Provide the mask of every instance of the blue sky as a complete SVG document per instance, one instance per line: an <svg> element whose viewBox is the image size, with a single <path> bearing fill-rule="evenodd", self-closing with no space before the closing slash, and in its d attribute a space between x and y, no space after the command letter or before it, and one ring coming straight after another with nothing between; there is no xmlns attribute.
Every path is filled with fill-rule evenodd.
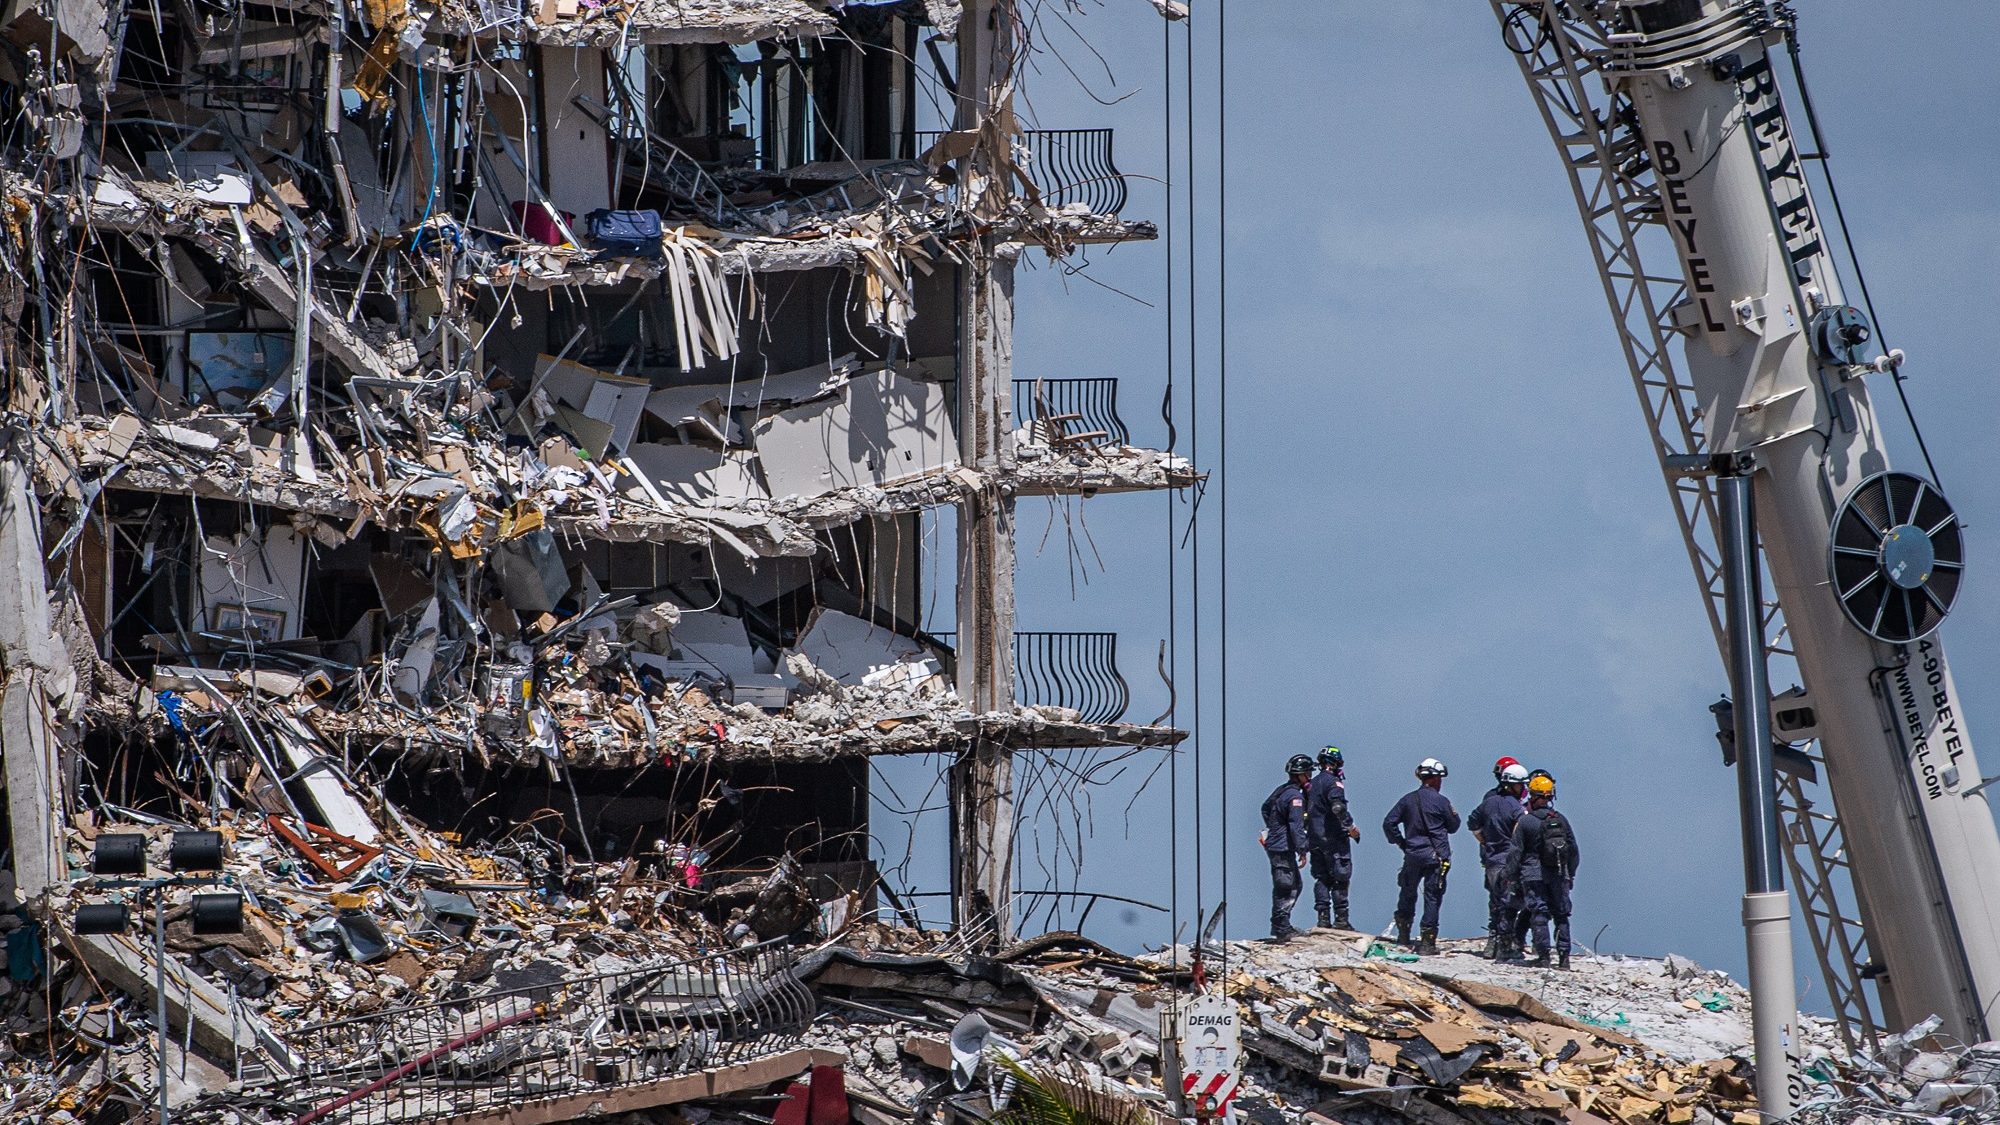
<svg viewBox="0 0 2000 1125"><path fill-rule="evenodd" d="M1269 881L1255 841L1256 809L1289 755L1333 741L1348 750L1350 796L1366 834L1356 853L1356 924L1382 926L1393 901L1394 855L1375 827L1424 755L1453 767L1446 791L1468 812L1502 752L1555 771L1586 854L1576 893L1576 934L1608 951L1682 954L1741 973L1740 868L1733 775L1721 765L1707 708L1727 687L1557 156L1485 3L1239 2L1229 14L1227 267L1218 248L1212 3L1196 9L1196 221L1188 220L1185 168L1175 167L1178 256L1195 242L1200 418L1182 417L1181 450L1219 471L1219 269L1228 269L1228 723L1221 722L1221 477L1202 505L1200 597L1187 588L1197 548L1179 551L1180 725L1193 726L1193 613L1201 605L1201 732L1182 759L1177 810L1164 771L1134 797L1145 759L1090 793L1087 821L1046 810L1022 831L1028 886L1041 885L1037 863L1085 832L1080 887L1168 902L1168 848L1179 822L1182 924L1190 925L1196 867L1211 906L1227 871L1232 936L1263 932ZM1974 728L2000 731L2000 585L1983 576L2000 549L1987 515L2000 511L2000 462L1989 454L1996 413L1994 310L2000 303L2000 129L1999 8L1938 0L1894 9L1853 1L1799 4L1806 64L1854 237L1889 343L1910 353L1908 388L1946 490L1969 525L1973 572L1944 634ZM1166 707L1153 652L1169 631L1167 504L1158 495L1021 503L1020 627L1116 630L1139 721ZM1123 417L1141 443L1164 444L1167 246L1160 242L1090 250L1087 280L1038 263L1020 278L1016 375L1118 375ZM1028 91L1037 126L1115 126L1118 166L1133 177L1126 215L1164 221L1162 23L1145 0L1094 0L1065 22L1044 2L1044 57ZM1125 948L1169 940L1164 915L1102 907L1090 917L1092 935ZM1455 879L1445 907L1445 931L1469 936L1483 926L1483 895L1474 876ZM885 763L880 777L915 802L936 763ZM879 853L901 859L908 819L877 808ZM921 889L944 889L935 845L904 874ZM1185 402L1188 365L1183 302L1175 364ZM914 838L941 843L942 814L926 814ZM1183 28L1171 29L1177 121ZM1908 436L1895 446L1899 468L1923 469ZM1801 972L1802 1004L1824 1000L1815 974ZM2000 773L2000 733L1992 734L1985 766Z"/></svg>

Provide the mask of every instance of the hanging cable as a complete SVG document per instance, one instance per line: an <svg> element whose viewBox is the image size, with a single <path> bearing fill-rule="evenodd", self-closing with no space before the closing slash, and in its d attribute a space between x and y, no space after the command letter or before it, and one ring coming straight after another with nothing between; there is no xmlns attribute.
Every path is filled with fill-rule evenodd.
<svg viewBox="0 0 2000 1125"><path fill-rule="evenodd" d="M1200 465L1199 312L1198 260L1199 238L1191 235L1197 228L1198 187L1194 150L1195 71L1193 46L1196 17L1190 13L1183 45L1184 128L1185 204L1190 234L1186 250L1187 290L1187 362L1189 462ZM1198 926L1206 908L1204 820L1200 798L1204 778L1202 706L1202 649L1200 506L1197 501L1189 510L1187 532L1190 548L1191 644L1193 670L1191 690L1191 736L1195 786L1194 830L1195 914Z"/></svg>
<svg viewBox="0 0 2000 1125"><path fill-rule="evenodd" d="M1218 611L1220 774L1221 883L1219 897L1227 931L1227 916L1230 837L1229 826L1229 736L1228 713L1229 666L1228 647L1229 630L1228 439L1227 404L1228 340L1228 314L1227 96L1227 7L1218 3L1216 38L1217 188L1216 304L1217 308L1217 470L1219 478ZM1227 945L1222 962L1224 982L1228 979Z"/></svg>
<svg viewBox="0 0 2000 1125"><path fill-rule="evenodd" d="M1814 159L1818 162L1850 266L1854 274L1863 307L1886 354L1888 350L1886 335L1872 302L1864 270L1855 250L1833 174L1829 149L1824 138L1801 60L1795 24L1786 28L1787 48L1811 135ZM1904 386L1905 377L1899 366L1890 370L1891 380L1933 483L1941 490L1943 485L1931 456L1921 427L1915 417Z"/></svg>
<svg viewBox="0 0 2000 1125"><path fill-rule="evenodd" d="M1168 431L1167 450L1172 454L1176 440L1173 423L1176 333L1174 267L1175 234L1173 176L1172 22L1162 20L1162 96L1165 200L1163 234L1165 249L1165 385L1161 412ZM1178 975L1181 922L1180 903L1180 843L1179 748L1169 747L1170 912L1168 921L1170 966ZM1165 495L1167 564L1168 668L1170 676L1178 676L1178 570L1175 550L1177 497L1171 489ZM1177 693L1170 680L1167 719L1169 729L1177 729Z"/></svg>

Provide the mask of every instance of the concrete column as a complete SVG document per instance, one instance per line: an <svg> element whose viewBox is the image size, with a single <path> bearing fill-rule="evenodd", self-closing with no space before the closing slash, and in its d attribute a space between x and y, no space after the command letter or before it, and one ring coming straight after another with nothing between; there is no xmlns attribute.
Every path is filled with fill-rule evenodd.
<svg viewBox="0 0 2000 1125"><path fill-rule="evenodd" d="M29 474L17 458L0 459L0 763L3 767L18 894L28 900L65 876L58 835L64 804L57 763L57 740L49 720L45 686L61 652L53 634L41 544L39 511L29 486Z"/></svg>
<svg viewBox="0 0 2000 1125"><path fill-rule="evenodd" d="M958 519L957 690L976 713L1013 706L1014 563L1013 499L991 488L960 506ZM1013 258L988 237L967 247L972 259L961 271L957 383L961 460L989 475L1014 467L1011 415ZM1014 824L1012 764L1005 748L982 741L960 757L951 770L954 923L965 927L989 914L1001 937L1010 936ZM974 131L993 120L1011 120L1014 0L967 0L959 30L957 129ZM985 129L981 143L960 162L962 197L978 214L990 211L1007 192L1003 130Z"/></svg>

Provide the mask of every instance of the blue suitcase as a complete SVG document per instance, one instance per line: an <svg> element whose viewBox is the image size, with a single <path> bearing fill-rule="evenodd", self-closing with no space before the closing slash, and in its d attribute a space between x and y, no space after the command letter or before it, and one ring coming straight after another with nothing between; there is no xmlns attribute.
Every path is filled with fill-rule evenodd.
<svg viewBox="0 0 2000 1125"><path fill-rule="evenodd" d="M662 238L663 230L660 213L652 210L616 210L598 209L584 216L590 245L604 256L658 258L663 256Z"/></svg>

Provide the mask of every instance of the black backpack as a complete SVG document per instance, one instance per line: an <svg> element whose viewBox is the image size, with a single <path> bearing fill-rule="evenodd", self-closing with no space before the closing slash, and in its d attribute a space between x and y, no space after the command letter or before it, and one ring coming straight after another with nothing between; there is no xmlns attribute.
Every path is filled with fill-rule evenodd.
<svg viewBox="0 0 2000 1125"><path fill-rule="evenodd" d="M1542 825L1540 844L1540 858L1544 867L1567 876L1573 869L1577 852L1571 828L1565 818L1553 808L1537 812Z"/></svg>

